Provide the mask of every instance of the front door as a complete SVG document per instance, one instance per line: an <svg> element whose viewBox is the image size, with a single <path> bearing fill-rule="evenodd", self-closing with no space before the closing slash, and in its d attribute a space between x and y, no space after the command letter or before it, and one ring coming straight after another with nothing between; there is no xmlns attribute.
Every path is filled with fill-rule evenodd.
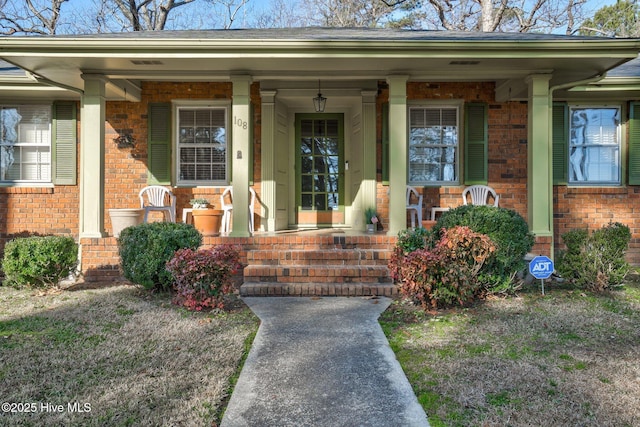
<svg viewBox="0 0 640 427"><path fill-rule="evenodd" d="M297 224L303 226L325 226L340 225L345 223L344 205L344 123L342 114L296 114L296 207Z"/></svg>

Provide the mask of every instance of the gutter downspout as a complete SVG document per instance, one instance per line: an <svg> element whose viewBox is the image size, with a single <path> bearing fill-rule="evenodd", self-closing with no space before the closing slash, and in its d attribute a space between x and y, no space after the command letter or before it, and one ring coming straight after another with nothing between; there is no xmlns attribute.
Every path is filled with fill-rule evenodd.
<svg viewBox="0 0 640 427"><path fill-rule="evenodd" d="M571 87L584 85L596 82L606 77L606 71L605 73L599 74L593 77L573 82L566 83L559 85L553 86L549 88L549 93L551 97L554 91L569 88Z"/></svg>
<svg viewBox="0 0 640 427"><path fill-rule="evenodd" d="M557 90L567 89L572 87L585 85L599 81L606 77L606 72L605 72L586 79L553 86L549 88L549 98L551 105L549 109L551 115L553 112L553 92ZM550 184L549 195L550 199L549 224L551 224L552 230L552 242L550 250L551 258L555 260L555 236L554 238L555 232L553 218L554 207L553 202L553 149L551 148L549 155L550 159L549 160L552 166L550 169ZM549 141L552 141L553 126L550 126L549 131ZM552 117L549 122L552 123Z"/></svg>

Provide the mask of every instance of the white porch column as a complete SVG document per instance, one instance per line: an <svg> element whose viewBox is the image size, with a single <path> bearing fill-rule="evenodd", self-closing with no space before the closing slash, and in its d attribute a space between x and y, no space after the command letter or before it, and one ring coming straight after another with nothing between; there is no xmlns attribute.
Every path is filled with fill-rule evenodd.
<svg viewBox="0 0 640 427"><path fill-rule="evenodd" d="M83 74L84 84L84 94L81 101L81 131L80 184L80 238L100 238L105 236L104 229L104 191L105 121L105 90L106 78L101 75L95 75Z"/></svg>
<svg viewBox="0 0 640 427"><path fill-rule="evenodd" d="M276 231L276 172L275 128L276 121L275 106L275 97L278 91L272 90L262 90L261 93L261 165L262 169L261 176L261 184L262 216L265 221L264 231Z"/></svg>
<svg viewBox="0 0 640 427"><path fill-rule="evenodd" d="M552 169L551 110L551 98L549 88L550 74L535 74L527 77L528 91L528 174L528 219L530 230L537 236L553 236L553 188Z"/></svg>
<svg viewBox="0 0 640 427"><path fill-rule="evenodd" d="M406 196L407 174L407 88L408 76L404 75L388 76L387 81L389 85L389 227L388 234L395 236L401 230L406 228Z"/></svg>
<svg viewBox="0 0 640 427"><path fill-rule="evenodd" d="M376 188L376 99L377 91L366 91L362 90L362 127L363 149L362 157L363 161L363 173L361 187L363 205L360 213L359 224L364 224L364 210L371 206L377 209L376 202L377 197ZM360 228L364 231L364 226Z"/></svg>
<svg viewBox="0 0 640 427"><path fill-rule="evenodd" d="M232 170L233 204L232 216L233 220L232 230L229 236L238 237L250 237L249 226L249 184L253 166L249 164L252 145L250 128L253 124L250 118L250 94L251 76L245 75L232 76L233 91L232 96L232 154Z"/></svg>

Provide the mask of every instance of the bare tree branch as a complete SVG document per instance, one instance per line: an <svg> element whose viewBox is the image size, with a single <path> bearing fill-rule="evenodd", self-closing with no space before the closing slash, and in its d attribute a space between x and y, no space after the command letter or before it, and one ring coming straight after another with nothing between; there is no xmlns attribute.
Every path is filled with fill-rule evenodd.
<svg viewBox="0 0 640 427"><path fill-rule="evenodd" d="M46 6L47 1L41 0L5 1L1 2L0 21L0 33L6 35L19 34L52 35L56 33L58 27L62 5L69 0L49 0L50 6Z"/></svg>
<svg viewBox="0 0 640 427"><path fill-rule="evenodd" d="M143 31L147 30L156 31L160 31L165 28L169 14L176 8L186 5L196 0L184 0L176 2L175 0L102 0L108 3L113 3L125 18L132 31Z"/></svg>

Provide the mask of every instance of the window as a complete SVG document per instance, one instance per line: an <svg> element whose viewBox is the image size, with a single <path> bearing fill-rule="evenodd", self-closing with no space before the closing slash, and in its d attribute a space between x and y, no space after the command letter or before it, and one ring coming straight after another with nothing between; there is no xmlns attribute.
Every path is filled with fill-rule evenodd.
<svg viewBox="0 0 640 427"><path fill-rule="evenodd" d="M229 176L227 137L227 107L206 107L177 107L177 114L178 125L177 148L178 158L176 164L177 169L178 185L197 185L228 184Z"/></svg>
<svg viewBox="0 0 640 427"><path fill-rule="evenodd" d="M457 107L409 107L409 183L414 184L454 183L458 181L459 132Z"/></svg>
<svg viewBox="0 0 640 427"><path fill-rule="evenodd" d="M568 161L569 183L576 184L621 184L620 137L620 107L569 107L569 157Z"/></svg>
<svg viewBox="0 0 640 427"><path fill-rule="evenodd" d="M42 183L51 182L51 105L21 105L19 106L0 106L0 183Z"/></svg>

